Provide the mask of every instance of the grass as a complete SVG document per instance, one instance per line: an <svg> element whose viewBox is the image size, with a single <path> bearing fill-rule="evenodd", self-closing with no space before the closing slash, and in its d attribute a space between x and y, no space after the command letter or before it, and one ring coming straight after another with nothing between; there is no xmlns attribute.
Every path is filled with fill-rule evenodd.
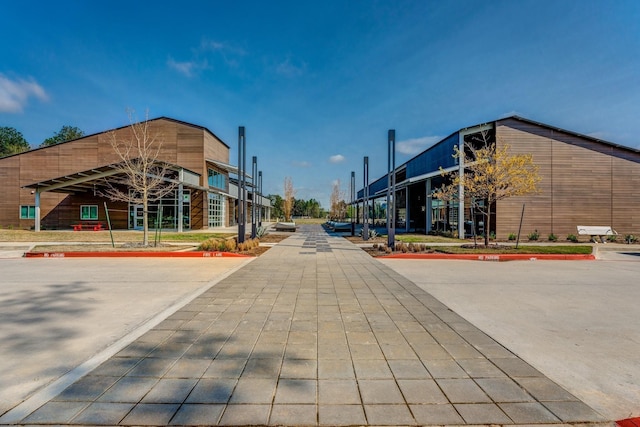
<svg viewBox="0 0 640 427"><path fill-rule="evenodd" d="M394 240L400 241L406 243L463 243L467 241L459 239L433 235L413 234L403 234L401 235L396 235Z"/></svg>
<svg viewBox="0 0 640 427"><path fill-rule="evenodd" d="M483 246L476 249L472 248L464 248L459 246L435 247L430 247L433 251L452 254L484 254L488 253L493 254L592 254L592 247L584 245L551 245L549 246L520 246L517 250L515 247L503 246L495 248L485 249Z"/></svg>
<svg viewBox="0 0 640 427"><path fill-rule="evenodd" d="M102 242L111 243L111 238L108 231L82 231L78 232L68 231L44 231L36 232L28 230L12 230L4 229L0 231L0 241L9 242ZM164 242L201 242L210 238L225 238L235 235L231 233L189 232L181 233L164 231L160 235L160 240ZM115 241L119 243L126 242L142 242L144 234L140 231L119 230L113 232L113 237ZM151 230L148 236L150 242L155 241L155 231Z"/></svg>

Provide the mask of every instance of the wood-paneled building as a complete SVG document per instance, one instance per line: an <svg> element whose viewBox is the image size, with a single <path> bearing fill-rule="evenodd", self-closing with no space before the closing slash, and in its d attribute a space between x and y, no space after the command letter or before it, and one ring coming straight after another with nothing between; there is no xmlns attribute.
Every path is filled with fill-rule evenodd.
<svg viewBox="0 0 640 427"><path fill-rule="evenodd" d="M120 179L120 171L115 165L122 160L115 152L110 142L112 131L121 139L127 137L131 131L130 125L51 146L32 150L0 159L0 226L22 228L68 229L77 224L107 224L105 201L113 229L137 229L142 227L142 206L124 202L114 202L103 196L106 181ZM236 224L238 189L233 174L237 176L238 170L229 163L229 146L207 128L165 117L148 120L149 132L158 136L162 145L158 159L169 166L175 186L173 191L149 207L150 227L162 223L162 227L179 231L231 226ZM269 212L269 200L257 195L255 200L262 204L265 215Z"/></svg>
<svg viewBox="0 0 640 427"><path fill-rule="evenodd" d="M462 129L445 138L396 169L396 226L398 231L428 232L433 230L452 231L468 235L474 223L478 232L483 232L481 216L472 217L469 201L447 204L432 197L433 191L442 185L443 179L439 168L460 173L461 166L453 156L454 148L479 137L483 131L490 142L509 145L511 154L530 153L539 169L540 180L538 193L500 200L494 208L490 231L503 240L510 234L518 232L523 206L525 210L522 225L522 234L526 235L537 230L542 239L553 233L561 239L571 234L577 234L577 225L610 226L620 234L640 234L640 150L620 145L519 117L514 116ZM374 207L369 209L370 215L382 222L388 177L386 175L369 184L369 197ZM358 203L362 203L363 189L358 194Z"/></svg>

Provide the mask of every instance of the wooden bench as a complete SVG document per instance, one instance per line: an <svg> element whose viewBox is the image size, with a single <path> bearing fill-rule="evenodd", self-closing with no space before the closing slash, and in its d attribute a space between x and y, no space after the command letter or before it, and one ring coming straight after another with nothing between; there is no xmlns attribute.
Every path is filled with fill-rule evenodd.
<svg viewBox="0 0 640 427"><path fill-rule="evenodd" d="M74 224L72 225L73 229L73 231L100 231L104 229L102 223L77 223L79 224Z"/></svg>
<svg viewBox="0 0 640 427"><path fill-rule="evenodd" d="M618 233L609 226L582 226L578 225L577 228L578 235L587 235L591 236L591 240L596 243L598 243L595 237L598 237L602 243L606 243L606 242L603 236L618 235Z"/></svg>

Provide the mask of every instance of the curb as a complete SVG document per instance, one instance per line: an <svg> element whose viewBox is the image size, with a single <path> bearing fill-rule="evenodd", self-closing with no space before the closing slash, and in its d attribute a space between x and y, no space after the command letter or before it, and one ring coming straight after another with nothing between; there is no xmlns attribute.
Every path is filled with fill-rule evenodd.
<svg viewBox="0 0 640 427"><path fill-rule="evenodd" d="M40 253L26 252L23 257L30 258L77 258L81 257L88 258L105 258L128 257L166 258L214 258L227 257L250 258L252 256L228 252L217 252L198 251L186 252L150 252L128 251L120 251L118 252L44 252Z"/></svg>
<svg viewBox="0 0 640 427"><path fill-rule="evenodd" d="M631 418L618 421L616 421L616 425L620 427L640 427L640 417L635 417L637 418Z"/></svg>
<svg viewBox="0 0 640 427"><path fill-rule="evenodd" d="M543 260L594 260L597 258L592 254L503 254L455 254L433 253L420 254L412 253L401 254L383 255L378 258L393 259L410 259L443 260L449 259L458 260L493 261L522 261L526 260L530 261Z"/></svg>

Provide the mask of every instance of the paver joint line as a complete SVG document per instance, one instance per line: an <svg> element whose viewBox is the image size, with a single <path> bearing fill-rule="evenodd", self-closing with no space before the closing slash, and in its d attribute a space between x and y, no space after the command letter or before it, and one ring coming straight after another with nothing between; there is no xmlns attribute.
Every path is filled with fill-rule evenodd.
<svg viewBox="0 0 640 427"><path fill-rule="evenodd" d="M606 423L598 414L408 280L391 270L346 240L326 233L317 226L300 226L299 231L190 301L92 372L16 421L30 424L277 425L449 425Z"/></svg>

